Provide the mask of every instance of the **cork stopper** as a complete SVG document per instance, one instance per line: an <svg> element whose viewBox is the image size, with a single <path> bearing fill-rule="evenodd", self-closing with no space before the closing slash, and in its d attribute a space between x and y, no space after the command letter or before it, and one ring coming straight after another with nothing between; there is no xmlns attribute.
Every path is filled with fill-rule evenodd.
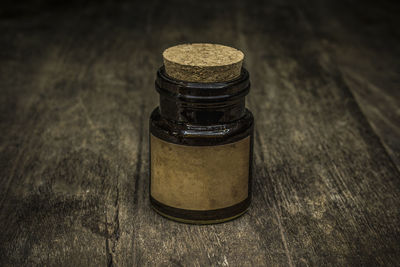
<svg viewBox="0 0 400 267"><path fill-rule="evenodd" d="M175 79L191 82L200 82L204 83L215 82L222 82L232 80L236 78L240 75L244 55L241 51L234 48L218 44L198 43L192 44L184 44L171 47L165 50L163 53L164 64L167 75Z"/></svg>

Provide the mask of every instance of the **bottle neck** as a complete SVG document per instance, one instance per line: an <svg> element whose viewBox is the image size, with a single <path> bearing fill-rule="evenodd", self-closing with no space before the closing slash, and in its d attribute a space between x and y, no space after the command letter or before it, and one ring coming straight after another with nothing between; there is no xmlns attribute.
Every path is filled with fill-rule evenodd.
<svg viewBox="0 0 400 267"><path fill-rule="evenodd" d="M244 97L234 101L226 101L219 103L193 103L182 101L178 101L174 98L161 95L160 98L160 112L161 116L174 121L205 125L224 123L240 119L244 115L245 109L245 101Z"/></svg>
<svg viewBox="0 0 400 267"><path fill-rule="evenodd" d="M157 73L156 88L160 95L160 113L164 118L178 122L205 125L219 124L233 121L239 119L245 115L245 97L249 91L250 85L248 72L243 68L241 75L236 79L231 81L218 83L195 83L175 80L165 74L163 66Z"/></svg>

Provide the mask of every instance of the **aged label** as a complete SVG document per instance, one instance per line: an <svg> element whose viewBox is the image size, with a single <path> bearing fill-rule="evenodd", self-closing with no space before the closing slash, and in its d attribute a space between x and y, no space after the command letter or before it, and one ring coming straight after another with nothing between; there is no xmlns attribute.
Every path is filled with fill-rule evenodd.
<svg viewBox="0 0 400 267"><path fill-rule="evenodd" d="M246 199L248 195L249 163L250 147L250 136L236 142L228 144L216 146L187 146L170 143L151 135L151 194L154 199L166 205L177 208L192 210L210 210L228 207L236 204Z"/></svg>

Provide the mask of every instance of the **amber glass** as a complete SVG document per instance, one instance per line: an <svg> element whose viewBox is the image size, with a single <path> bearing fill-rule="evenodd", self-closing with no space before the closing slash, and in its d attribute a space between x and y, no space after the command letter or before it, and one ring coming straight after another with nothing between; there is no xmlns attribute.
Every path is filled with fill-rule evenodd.
<svg viewBox="0 0 400 267"><path fill-rule="evenodd" d="M253 115L245 106L245 97L248 93L250 88L249 73L243 68L239 77L231 81L214 83L200 83L180 81L167 76L163 66L158 71L155 86L160 96L160 106L153 111L150 118L150 134L169 143L188 146L214 146L232 143L250 136L250 154L248 196L245 200L233 206L212 210L188 210L168 206L154 199L150 193L151 206L160 214L174 220L190 223L214 223L221 222L238 217L246 211L251 203L252 187L253 126Z"/></svg>

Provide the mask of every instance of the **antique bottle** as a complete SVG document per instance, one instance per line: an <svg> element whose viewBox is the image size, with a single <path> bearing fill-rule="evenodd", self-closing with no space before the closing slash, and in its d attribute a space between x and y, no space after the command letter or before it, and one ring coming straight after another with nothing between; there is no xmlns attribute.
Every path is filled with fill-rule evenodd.
<svg viewBox="0 0 400 267"><path fill-rule="evenodd" d="M163 52L164 64L158 71L155 86L160 96L160 105L152 112L150 121L150 202L155 211L164 216L181 222L201 224L223 222L240 216L247 210L251 202L253 133L253 117L251 112L245 108L245 98L250 88L249 74L242 66L244 56L242 52L228 46L209 44L187 44L171 47Z"/></svg>

